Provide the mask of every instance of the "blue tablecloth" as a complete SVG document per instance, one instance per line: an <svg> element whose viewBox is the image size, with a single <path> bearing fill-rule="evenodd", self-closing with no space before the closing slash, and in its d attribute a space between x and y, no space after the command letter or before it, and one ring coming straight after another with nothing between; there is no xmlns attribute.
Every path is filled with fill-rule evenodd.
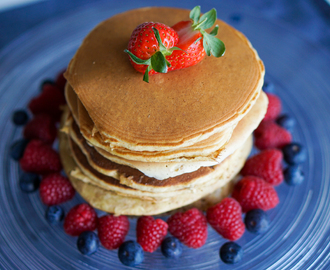
<svg viewBox="0 0 330 270"><path fill-rule="evenodd" d="M236 0L237 5L260 12L261 16L266 16L271 20L275 20L286 25L303 36L312 41L321 44L324 48L330 52L330 7L325 0ZM84 6L91 5L102 2L109 2L109 0L48 0L0 12L0 50L21 34L37 25L41 24L47 20L63 14L72 12ZM222 0L225 2L230 0Z"/></svg>

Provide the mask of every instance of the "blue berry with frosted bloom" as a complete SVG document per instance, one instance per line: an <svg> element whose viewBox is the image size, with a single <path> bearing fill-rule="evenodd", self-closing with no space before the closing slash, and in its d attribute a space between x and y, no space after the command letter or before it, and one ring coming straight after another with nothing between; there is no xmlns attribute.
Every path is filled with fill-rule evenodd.
<svg viewBox="0 0 330 270"><path fill-rule="evenodd" d="M266 232L269 227L269 220L268 216L266 212L260 209L255 209L248 211L245 216L244 222L247 230L251 232L251 233L260 234Z"/></svg>
<svg viewBox="0 0 330 270"><path fill-rule="evenodd" d="M130 240L125 242L119 247L118 252L118 256L121 263L127 266L135 266L141 264L144 259L144 253L142 248L140 244L135 241Z"/></svg>
<svg viewBox="0 0 330 270"><path fill-rule="evenodd" d="M243 254L243 250L241 246L234 242L228 242L221 246L221 247L219 252L221 260L225 263L228 264L233 264L237 263L242 260Z"/></svg>
<svg viewBox="0 0 330 270"><path fill-rule="evenodd" d="M289 166L284 170L284 179L287 184L291 186L293 186L300 185L304 180L304 174L301 168L298 164L293 165Z"/></svg>

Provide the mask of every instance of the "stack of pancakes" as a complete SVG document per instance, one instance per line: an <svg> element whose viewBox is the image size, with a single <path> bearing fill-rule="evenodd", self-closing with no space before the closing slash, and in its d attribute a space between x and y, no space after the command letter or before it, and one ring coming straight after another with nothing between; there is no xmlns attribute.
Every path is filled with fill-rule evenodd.
<svg viewBox="0 0 330 270"><path fill-rule="evenodd" d="M219 26L219 38L226 44L226 55L220 58L207 57L199 64L189 68L164 74L157 74L150 77L150 83L142 82L142 75L133 69L124 50L127 46L132 31L140 24L147 21L155 21L171 25L182 20L189 20L189 11L171 8L143 8L119 14L101 23L87 36L71 61L65 74L68 82L65 91L68 106L63 113L60 141L60 152L64 167L74 187L89 203L95 207L111 213L131 215L146 215L159 214L197 202L212 203L219 201L228 191L229 184L242 167L252 147L251 135L262 119L267 109L267 98L261 89L263 83L264 67L256 52L246 38L239 32L220 20L216 22Z"/></svg>

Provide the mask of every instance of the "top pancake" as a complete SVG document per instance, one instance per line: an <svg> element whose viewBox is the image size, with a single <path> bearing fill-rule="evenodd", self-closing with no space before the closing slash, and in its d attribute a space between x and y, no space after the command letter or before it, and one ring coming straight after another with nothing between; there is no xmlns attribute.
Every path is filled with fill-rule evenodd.
<svg viewBox="0 0 330 270"><path fill-rule="evenodd" d="M124 52L127 46L132 31L140 24L147 21L157 21L171 26L179 21L189 19L189 10L169 8L142 8L119 14L101 23L87 36L71 61L65 76L83 104L95 125L96 129L105 137L113 139L113 143L117 146L140 151L146 150L150 151L193 144L235 124L242 118L253 105L259 95L263 81L264 69L261 61L247 39L239 32L220 20L215 23L219 25L218 37L226 44L226 53L222 58L205 57L201 63L189 68L164 74L157 74L150 77L150 84L142 80L142 74L135 71Z"/></svg>

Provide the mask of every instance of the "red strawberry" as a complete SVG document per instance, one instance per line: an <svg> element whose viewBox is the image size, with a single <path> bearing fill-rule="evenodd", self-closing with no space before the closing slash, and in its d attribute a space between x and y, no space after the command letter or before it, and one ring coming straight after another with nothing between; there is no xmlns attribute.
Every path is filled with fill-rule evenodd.
<svg viewBox="0 0 330 270"><path fill-rule="evenodd" d="M262 179L254 176L246 176L239 181L235 186L232 195L233 198L237 200L240 204L244 213L254 209L261 209L265 211L275 207L279 203L279 199L276 191L272 185L266 182Z"/></svg>
<svg viewBox="0 0 330 270"><path fill-rule="evenodd" d="M264 118L264 120L274 120L280 115L282 107L281 102L281 100L275 95L270 93L266 93L269 102L266 114Z"/></svg>
<svg viewBox="0 0 330 270"><path fill-rule="evenodd" d="M161 23L146 22L138 26L133 32L130 38L128 45L128 50L124 50L130 55L130 60L134 68L138 71L145 74L144 80L148 82L148 74L153 74L157 72L166 73L167 71L167 64L164 56L171 54L173 47L177 44L178 40L178 35L173 29L166 25ZM155 64L157 62L161 63L159 65Z"/></svg>
<svg viewBox="0 0 330 270"><path fill-rule="evenodd" d="M284 178L282 169L282 165L283 155L281 151L276 149L268 149L270 150L265 150L247 160L241 172L243 176L251 175L259 177L263 179L267 182L273 185L278 185L282 182Z"/></svg>
<svg viewBox="0 0 330 270"><path fill-rule="evenodd" d="M167 233L168 225L166 222L160 219L156 219L156 221L153 217L149 216L143 216L138 219L136 231L137 231L137 241L142 247L144 251L150 252L154 252L161 244Z"/></svg>
<svg viewBox="0 0 330 270"><path fill-rule="evenodd" d="M24 131L24 137L27 139L39 139L45 142L46 143L51 144L53 143L55 139L57 134L57 130L55 124L55 123L51 117L51 116L44 114L39 114L41 115L37 115L25 126Z"/></svg>
<svg viewBox="0 0 330 270"><path fill-rule="evenodd" d="M104 247L109 250L116 249L123 243L127 234L129 230L129 222L127 217L125 216L115 216L111 214L110 215L106 215L99 218L98 231L99 240Z"/></svg>
<svg viewBox="0 0 330 270"><path fill-rule="evenodd" d="M281 148L286 145L292 142L292 137L290 133L285 129L278 125L273 121L272 120L268 120L266 121L262 121L259 126L254 132L255 142L255 146L261 150L263 150L273 148Z"/></svg>
<svg viewBox="0 0 330 270"><path fill-rule="evenodd" d="M81 234L82 232L87 231L93 231L97 228L98 220L97 215L94 209L89 205L85 203L84 203L77 205L70 210L66 216L64 220L64 229L66 233L72 236L77 236Z"/></svg>
<svg viewBox="0 0 330 270"><path fill-rule="evenodd" d="M132 63L136 70L145 73L144 80L148 82L148 75L154 74L158 72L163 73L173 70L189 67L196 64L202 60L205 54L209 55L213 54L214 56L219 57L223 55L225 51L225 47L222 41L215 37L218 31L218 25L209 34L204 30L209 28L216 22L216 10L213 9L200 17L200 7L196 6L190 13L190 17L193 21L182 21L174 25L173 28L163 25L160 30L159 23L145 23L137 27L133 32L128 46L128 50L124 50L129 54ZM165 42L163 38L169 36L173 38L170 42ZM166 33L162 32L165 28ZM178 41L179 34L179 43Z"/></svg>
<svg viewBox="0 0 330 270"><path fill-rule="evenodd" d="M65 104L65 99L63 94L59 88L54 85L50 84L46 84L43 86L43 90L41 94L31 100L28 106L31 111L34 115L42 113L48 114L53 117L54 120L59 120L60 118L61 113L60 106L64 104Z"/></svg>
<svg viewBox="0 0 330 270"><path fill-rule="evenodd" d="M183 213L179 212L171 216L167 221L169 227L168 228L169 232L175 237L179 239L182 243L189 247L194 248L198 248L204 245L206 241L207 237L207 222L205 217L202 212L195 208L193 208Z"/></svg>
<svg viewBox="0 0 330 270"><path fill-rule="evenodd" d="M68 179L60 174L61 173L55 173L45 176L41 182L39 190L41 199L43 203L50 206L51 205L57 205L65 202L72 199L75 194L75 190Z"/></svg>
<svg viewBox="0 0 330 270"><path fill-rule="evenodd" d="M21 168L25 171L40 174L44 174L61 171L62 167L59 155L55 150L51 148L51 146L39 140L31 140L27 145L24 152L23 157L19 160Z"/></svg>
<svg viewBox="0 0 330 270"><path fill-rule="evenodd" d="M66 82L66 80L63 74L64 74L65 70L64 70L60 72L57 76L55 83L56 85L60 90L64 91L65 86Z"/></svg>
<svg viewBox="0 0 330 270"><path fill-rule="evenodd" d="M231 198L224 198L221 202L211 207L207 211L207 220L214 229L221 235L225 238L231 241L234 241L240 238L243 234L245 230L245 226L242 217L242 210L240 205L235 199Z"/></svg>

